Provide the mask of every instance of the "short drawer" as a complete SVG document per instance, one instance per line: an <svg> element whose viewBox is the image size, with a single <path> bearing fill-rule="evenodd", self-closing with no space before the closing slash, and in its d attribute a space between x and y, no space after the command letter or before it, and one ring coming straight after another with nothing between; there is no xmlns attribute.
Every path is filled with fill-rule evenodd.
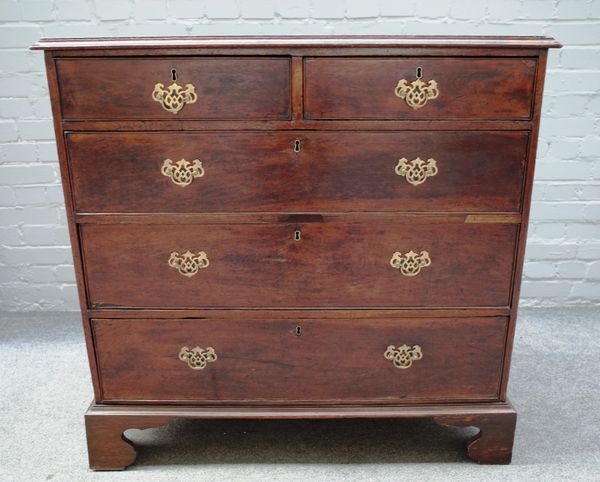
<svg viewBox="0 0 600 482"><path fill-rule="evenodd" d="M186 308L205 307L276 307L440 307L509 306L517 225L485 224L420 224L416 216L404 224L379 222L375 217L373 222L330 221L299 224L158 224L82 225L80 229L89 302L94 307Z"/></svg>
<svg viewBox="0 0 600 482"><path fill-rule="evenodd" d="M85 213L186 212L375 212L519 212L528 140L527 132L315 132L297 131L258 133L215 132L173 133L67 133L67 141L76 211Z"/></svg>
<svg viewBox="0 0 600 482"><path fill-rule="evenodd" d="M305 63L305 117L312 119L449 119L530 119L537 60L524 58L429 58L306 58Z"/></svg>
<svg viewBox="0 0 600 482"><path fill-rule="evenodd" d="M288 58L259 57L204 57L178 58L63 58L55 61L60 85L60 97L64 119L95 119L169 120L188 119L242 120L247 119L267 120L288 119L290 115L290 63Z"/></svg>
<svg viewBox="0 0 600 482"><path fill-rule="evenodd" d="M507 318L437 318L433 319L372 320L318 319L277 320L151 319L92 319L93 333L103 402L167 403L172 402L203 403L291 403L364 403L368 402L389 403L483 400L489 401L498 399L507 327Z"/></svg>

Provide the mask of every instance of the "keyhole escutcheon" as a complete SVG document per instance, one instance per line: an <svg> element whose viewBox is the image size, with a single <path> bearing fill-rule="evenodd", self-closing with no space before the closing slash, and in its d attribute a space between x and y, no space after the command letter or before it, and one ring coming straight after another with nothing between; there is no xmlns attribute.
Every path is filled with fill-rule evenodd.
<svg viewBox="0 0 600 482"><path fill-rule="evenodd" d="M417 79L420 79L422 76L422 69L421 67L417 67L416 71L416 75Z"/></svg>
<svg viewBox="0 0 600 482"><path fill-rule="evenodd" d="M176 69L172 68L174 69L171 69L171 74L172 80L174 83L177 79L177 73Z"/></svg>
<svg viewBox="0 0 600 482"><path fill-rule="evenodd" d="M295 230L294 233L294 240L296 241L300 241L302 236L301 235L301 231L299 230Z"/></svg>
<svg viewBox="0 0 600 482"><path fill-rule="evenodd" d="M295 140L293 144L293 148L294 152L300 152L301 148L301 145L300 140Z"/></svg>
<svg viewBox="0 0 600 482"><path fill-rule="evenodd" d="M295 332L296 336L301 336L302 331L301 326L300 327L299 325L295 327Z"/></svg>

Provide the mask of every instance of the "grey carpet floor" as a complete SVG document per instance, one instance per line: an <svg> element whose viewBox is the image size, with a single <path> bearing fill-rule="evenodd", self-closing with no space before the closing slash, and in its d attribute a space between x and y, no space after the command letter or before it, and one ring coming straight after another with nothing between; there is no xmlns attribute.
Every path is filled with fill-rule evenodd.
<svg viewBox="0 0 600 482"><path fill-rule="evenodd" d="M0 313L0 481L62 480L187 481L369 481L492 481L563 480L600 481L600 308L522 309L518 325L509 394L519 413L513 461L511 466L480 466L466 459L464 443L470 429L458 430L440 427L428 421L377 420L315 421L178 421L157 429L128 431L128 436L139 444L138 463L123 473L93 473L87 467L83 415L92 397L91 386L78 313Z"/></svg>

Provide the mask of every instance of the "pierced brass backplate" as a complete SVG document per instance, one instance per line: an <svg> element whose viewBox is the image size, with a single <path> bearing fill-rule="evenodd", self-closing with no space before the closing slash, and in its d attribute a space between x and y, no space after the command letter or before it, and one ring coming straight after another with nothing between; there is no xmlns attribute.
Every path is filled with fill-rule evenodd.
<svg viewBox="0 0 600 482"><path fill-rule="evenodd" d="M393 345L389 345L384 353L384 357L389 360L393 361L394 367L402 369L409 369L412 365L413 361L420 360L423 356L421 346L417 345L409 346L405 344L404 345L397 347Z"/></svg>
<svg viewBox="0 0 600 482"><path fill-rule="evenodd" d="M217 361L217 355L213 347L208 347L204 349L197 346L191 350L187 347L182 347L178 355L180 360L186 362L191 369L198 370L204 369L208 363Z"/></svg>
<svg viewBox="0 0 600 482"><path fill-rule="evenodd" d="M197 274L200 269L208 268L209 264L209 261L205 252L202 251L197 253L191 253L189 250L181 254L177 252L172 252L168 261L168 265L173 268L177 269L180 274L187 277L191 277Z"/></svg>
<svg viewBox="0 0 600 482"><path fill-rule="evenodd" d="M423 160L419 157L418 157L410 162L405 158L401 158L395 168L395 171L397 175L405 177L406 181L412 185L416 186L423 183L429 177L435 176L438 172L437 164L435 159L429 158L427 161Z"/></svg>
<svg viewBox="0 0 600 482"><path fill-rule="evenodd" d="M164 176L169 177L174 184L183 187L187 186L196 178L204 176L205 172L201 162L197 159L190 162L183 159L174 163L171 159L166 159L163 164L161 171Z"/></svg>
<svg viewBox="0 0 600 482"><path fill-rule="evenodd" d="M164 84L160 83L155 84L152 94L153 100L160 103L164 109L176 115L186 104L192 104L196 102L198 97L195 91L195 87L191 84L186 84L185 88L175 82L175 73L173 81L168 87L165 88Z"/></svg>
<svg viewBox="0 0 600 482"><path fill-rule="evenodd" d="M390 261L390 265L394 268L399 269L401 274L408 277L412 277L418 275L422 268L429 266L431 264L431 260L427 251L422 251L418 254L412 250L404 254L397 252L394 253Z"/></svg>
<svg viewBox="0 0 600 482"><path fill-rule="evenodd" d="M398 83L394 91L395 95L400 98L405 100L406 104L415 110L424 106L430 100L436 99L439 94L437 83L435 80L430 80L427 84L421 80L422 74L422 69L417 67L416 79L409 84L406 79L401 79Z"/></svg>

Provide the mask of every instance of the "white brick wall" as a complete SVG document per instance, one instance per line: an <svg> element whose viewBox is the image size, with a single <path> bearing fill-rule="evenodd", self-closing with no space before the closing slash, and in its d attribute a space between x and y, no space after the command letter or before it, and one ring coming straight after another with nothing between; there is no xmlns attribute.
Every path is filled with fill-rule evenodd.
<svg viewBox="0 0 600 482"><path fill-rule="evenodd" d="M28 52L27 47L41 36L79 37L86 36L291 34L412 34L553 35L566 46L561 51L551 51L545 99L522 303L527 305L600 304L600 0L343 0L45 0L1 0L0 9L0 310L77 309L76 292L52 128L49 102L41 52Z"/></svg>

